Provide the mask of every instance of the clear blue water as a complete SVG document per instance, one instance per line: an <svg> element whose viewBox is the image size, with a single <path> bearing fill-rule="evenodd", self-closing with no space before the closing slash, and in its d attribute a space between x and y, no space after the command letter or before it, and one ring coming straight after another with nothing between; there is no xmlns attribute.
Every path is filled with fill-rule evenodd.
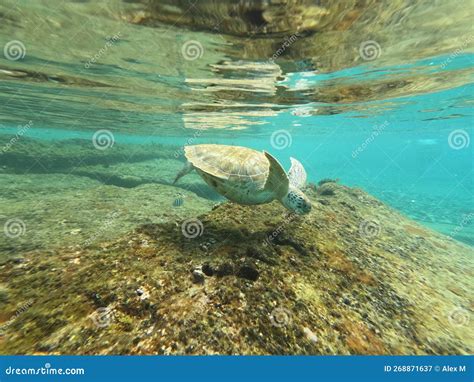
<svg viewBox="0 0 474 382"><path fill-rule="evenodd" d="M246 1L242 0L111 0L97 1L1 0L0 5L0 353L67 354L467 354L472 348L471 299L474 237L473 47L472 14L463 1L339 0ZM195 172L172 183L185 162L183 146L209 143L242 146L273 154L288 171L292 156L304 164L311 186L303 189L313 200L313 211L305 216L279 215L282 206L215 206L226 201ZM326 183L330 179L360 190L356 192ZM366 195L371 194L398 213L388 210Z"/></svg>
<svg viewBox="0 0 474 382"><path fill-rule="evenodd" d="M272 152L288 169L290 155L297 158L305 165L311 183L326 178L337 178L344 184L364 189L401 212L432 228L469 244L474 244L472 224L474 191L472 101L473 87L471 83L473 55L469 53L469 35L436 47L426 43L423 50L392 53L390 43L383 44L380 59L363 61L357 55L357 46L351 46L354 58L337 61L338 52L326 51L324 57L339 64L318 64L299 42L295 42L294 58L283 55L271 64L267 53L248 50L259 39L225 32L217 33L157 22L153 27L119 21L116 15L127 11L126 5L103 7L95 17L90 6L70 4L65 9L78 11L78 18L67 25L67 11L49 14L45 22L36 27L37 35L21 31L11 22L1 35L3 44L18 39L25 45L26 55L17 61L4 56L0 61L0 134L7 143L31 120L33 126L21 132L19 141L50 143L78 139L90 146L95 132L103 128L113 133L114 148L154 143L177 147L188 144L215 143L245 146ZM203 50L202 56L195 60L183 60L183 47L187 41L198 41ZM3 163L3 173L27 177L33 173L48 174L47 169L40 170L34 167L12 169ZM39 1L26 13L32 23L48 10ZM103 52L99 51L119 30L121 38ZM98 28L86 31L82 24L89 17ZM386 39L395 45L396 31L388 29ZM48 161L48 150L40 154L37 162ZM19 16L18 10L5 13L13 19ZM279 36L273 38L273 47L278 47ZM71 31L75 31L74 38L66 38ZM162 39L152 42L161 32ZM98 61L90 64L94 54ZM15 144L8 151L15 152Z"/></svg>

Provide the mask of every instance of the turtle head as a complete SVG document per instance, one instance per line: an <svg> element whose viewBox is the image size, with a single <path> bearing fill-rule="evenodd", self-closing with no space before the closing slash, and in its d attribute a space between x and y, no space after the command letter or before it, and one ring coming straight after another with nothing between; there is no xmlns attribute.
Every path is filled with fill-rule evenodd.
<svg viewBox="0 0 474 382"><path fill-rule="evenodd" d="M282 203L285 207L291 211L302 215L310 212L311 208L311 202L300 189L304 184L306 180L306 173L300 162L299 162L292 158L292 167L288 176L281 165L272 155L265 151L264 153L270 164L268 177L265 185L265 189L273 193L274 197Z"/></svg>
<svg viewBox="0 0 474 382"><path fill-rule="evenodd" d="M287 194L281 199L281 203L288 209L296 213L301 215L309 213L311 210L311 203L307 196L300 190L290 184Z"/></svg>

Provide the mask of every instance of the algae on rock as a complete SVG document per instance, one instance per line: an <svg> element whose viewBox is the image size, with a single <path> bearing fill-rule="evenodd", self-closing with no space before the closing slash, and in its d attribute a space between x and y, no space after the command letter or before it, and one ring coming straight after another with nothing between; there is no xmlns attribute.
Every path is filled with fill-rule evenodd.
<svg viewBox="0 0 474 382"><path fill-rule="evenodd" d="M464 245L416 224L362 191L330 182L307 191L315 206L308 216L287 215L283 207L276 202L251 208L230 203L223 204L200 216L190 215L176 222L148 223L114 241L87 248L71 247L52 250L48 253L34 250L26 254L21 262L10 261L1 265L2 305L3 319L9 319L21 303L31 300L35 302L2 331L1 353L26 354L380 354L469 354L473 347L473 328L468 324L472 309L472 249ZM198 268L204 275L204 282L197 283L193 273ZM184 225L191 222L197 230L188 232Z"/></svg>

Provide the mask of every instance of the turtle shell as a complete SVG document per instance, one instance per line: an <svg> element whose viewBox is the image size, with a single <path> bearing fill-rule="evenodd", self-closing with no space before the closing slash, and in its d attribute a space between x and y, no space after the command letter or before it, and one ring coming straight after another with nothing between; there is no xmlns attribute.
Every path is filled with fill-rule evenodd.
<svg viewBox="0 0 474 382"><path fill-rule="evenodd" d="M212 144L204 144L200 145L185 146L185 155L188 160L196 168L204 173L208 174L225 181L237 183L255 183L253 188L260 189L264 188L266 182L268 177L270 164L264 153L244 147Z"/></svg>

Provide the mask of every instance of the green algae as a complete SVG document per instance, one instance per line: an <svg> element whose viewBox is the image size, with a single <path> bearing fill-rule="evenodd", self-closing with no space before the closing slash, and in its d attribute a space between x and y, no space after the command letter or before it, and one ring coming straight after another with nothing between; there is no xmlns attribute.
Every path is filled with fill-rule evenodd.
<svg viewBox="0 0 474 382"><path fill-rule="evenodd" d="M43 251L34 250L24 253L22 261L9 261L1 265L1 282L7 302L2 304L2 311L13 313L22 301L34 300L34 304L5 329L0 348L2 353L27 354L379 354L469 354L473 345L473 330L468 324L472 309L472 249L418 225L362 191L333 183L326 183L307 192L314 205L312 212L305 217L289 216L280 204L274 203L250 208L230 203L222 204L201 215L188 214L179 221L149 222L115 239L86 248L80 245ZM186 221L201 222L197 234L183 228ZM205 274L203 283L194 283L193 273L197 268ZM258 277L248 278L250 268Z"/></svg>
<svg viewBox="0 0 474 382"><path fill-rule="evenodd" d="M0 154L0 222L5 229L7 222L11 219L21 223L23 234L13 238L7 235L0 235L0 263L12 258L20 257L23 251L38 249L48 250L54 247L63 246L65 241L69 244L88 246L104 240L112 240L144 223L170 221L183 218L187 214L199 214L210 210L214 204L223 199L210 189L197 174L192 174L179 184L179 188L171 186L176 175L183 165L182 159L176 154L181 147L152 144L135 145L118 143L104 151L95 148L91 140L72 139L48 142L23 136ZM9 138L0 137L0 146L6 147Z"/></svg>
<svg viewBox="0 0 474 382"><path fill-rule="evenodd" d="M156 144L115 144L112 148L98 149L93 145L91 133L91 139L72 139L52 141L44 141L23 136L7 149L0 151L0 161L2 168L2 172L10 173L19 171L24 172L26 168L29 173L44 173L58 171L67 171L80 166L95 165L99 164L106 166L122 162L131 163L156 158L171 158L179 147L167 146ZM0 147L7 147L12 137L0 136Z"/></svg>
<svg viewBox="0 0 474 382"><path fill-rule="evenodd" d="M66 240L69 245L95 245L103 240L110 240L123 234L142 224L183 218L189 214L199 214L211 209L214 202L200 197L188 190L180 189L179 195L186 207L180 208L172 205L179 194L175 187L159 184L145 184L130 188L107 185L87 177L61 174L38 174L20 175L0 174L0 178L4 187L0 199L0 220L3 225L11 216L24 223L25 231L23 235L13 238L4 235L0 235L0 262L6 261L8 258L20 256L23 251L35 249L48 250L52 247L62 246Z"/></svg>

